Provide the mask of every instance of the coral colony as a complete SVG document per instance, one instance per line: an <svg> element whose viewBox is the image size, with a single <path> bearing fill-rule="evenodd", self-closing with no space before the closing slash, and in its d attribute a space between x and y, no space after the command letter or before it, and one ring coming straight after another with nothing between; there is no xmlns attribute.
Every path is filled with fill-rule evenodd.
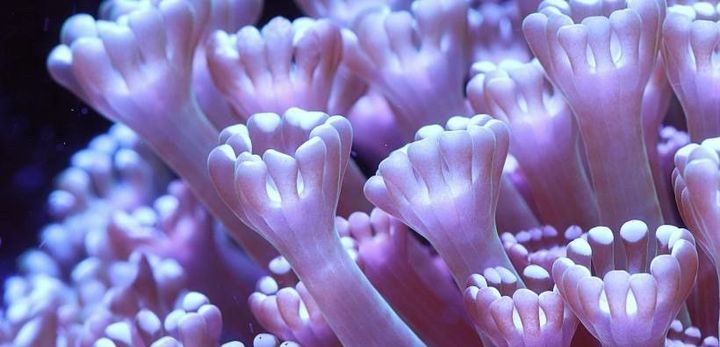
<svg viewBox="0 0 720 347"><path fill-rule="evenodd" d="M718 346L720 250L720 8L714 1L616 0L475 1L456 0L296 0L308 17L296 19L274 18L262 27L255 26L262 0L106 0L95 18L84 13L68 18L47 63L50 74L60 84L116 124L73 157L48 199L54 222L42 230L40 245L20 258L18 273L5 282L0 339L7 346L352 346Z"/></svg>

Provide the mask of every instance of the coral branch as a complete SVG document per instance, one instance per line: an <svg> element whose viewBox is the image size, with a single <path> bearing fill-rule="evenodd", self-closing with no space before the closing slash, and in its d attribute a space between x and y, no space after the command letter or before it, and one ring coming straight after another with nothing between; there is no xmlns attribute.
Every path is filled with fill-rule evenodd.
<svg viewBox="0 0 720 347"><path fill-rule="evenodd" d="M659 0L637 0L633 1L577 1L552 3L524 19L523 30L530 46L547 72L549 78L564 94L576 117L585 147L591 177L598 201L601 222L616 231L624 221L635 218L645 220L651 227L651 232L663 222L643 136L641 110L643 94L656 61L662 22L665 16L665 3ZM651 236L651 244L656 239Z"/></svg>
<svg viewBox="0 0 720 347"><path fill-rule="evenodd" d="M518 161L528 183L542 222L560 228L576 225L586 229L598 223L598 209L596 199L583 165L577 127L570 111L559 93L553 93L544 79L544 71L537 61L524 64L507 60L492 70L487 63L478 63L485 71L475 76L468 84L468 98L473 105L487 104L493 116L508 123L511 131L511 142L510 151ZM552 171L553 175L545 174Z"/></svg>
<svg viewBox="0 0 720 347"><path fill-rule="evenodd" d="M720 89L720 80L717 76L718 66L715 60L720 32L717 24L714 19L709 20L701 17L691 7L681 6L670 8L668 17L663 25L662 50L667 66L666 70L669 81L683 108L687 121L688 128L692 142L698 142L710 138L720 136L720 99L717 94Z"/></svg>
<svg viewBox="0 0 720 347"><path fill-rule="evenodd" d="M502 247L495 225L495 213L499 192L502 169L509 143L507 126L485 115L478 115L469 120L466 130L443 131L441 127L435 132L430 128L418 133L420 139L394 152L381 163L377 175L369 179L365 187L366 196L374 204L400 220L428 239L448 265L458 287L462 288L467 277L489 267L500 266L513 269Z"/></svg>
<svg viewBox="0 0 720 347"><path fill-rule="evenodd" d="M349 160L352 132L348 120L338 116L330 117L323 113L291 109L282 116L270 113L257 114L248 119L248 126L236 126L224 145L217 148L210 154L209 165L215 186L235 213L278 249L292 267L322 311L328 323L343 344L355 346L367 344L388 345L421 345L420 341L373 287L344 249L334 226L334 220L342 179Z"/></svg>

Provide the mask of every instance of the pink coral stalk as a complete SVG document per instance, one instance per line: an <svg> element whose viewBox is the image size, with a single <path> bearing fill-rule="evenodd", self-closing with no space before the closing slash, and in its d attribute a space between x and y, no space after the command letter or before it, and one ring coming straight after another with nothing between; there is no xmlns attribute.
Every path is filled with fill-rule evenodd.
<svg viewBox="0 0 720 347"><path fill-rule="evenodd" d="M503 167L503 172L500 181L499 196L497 200L497 206L495 214L496 223L498 231L508 231L513 232L533 228L539 226L540 224L525 197L516 184L515 178L518 178L517 165L514 166L507 161ZM450 131L461 130L466 130L468 126L474 124L471 118L459 116L454 116L449 119L446 124L445 129ZM443 127L439 125L430 125L422 128L415 134L416 139L421 139L425 137L433 135L443 131Z"/></svg>
<svg viewBox="0 0 720 347"><path fill-rule="evenodd" d="M667 157L661 149L661 143L667 139L667 133L663 134L664 129L662 123L668 111L673 93L665 73L665 62L660 54L644 91L641 114L643 126L643 134L649 162L652 170L653 180L665 222L670 223L677 223L677 212L672 194L671 176L663 165ZM670 146L662 146L666 149L673 148Z"/></svg>
<svg viewBox="0 0 720 347"><path fill-rule="evenodd" d="M377 174L368 181L365 188L366 197L377 206L405 223L430 241L448 266L458 287L462 287L467 277L488 267L501 266L511 269L511 264L502 248L495 224L495 211L499 192L502 169L509 143L507 126L485 115L478 115L468 121L466 129L443 131L441 127L427 129L419 132L420 139L394 152L380 164Z"/></svg>
<svg viewBox="0 0 720 347"><path fill-rule="evenodd" d="M720 99L717 92L720 88L720 81L716 76L718 67L714 60L716 53L720 32L714 19L704 18L691 7L672 7L663 27L663 53L667 66L666 70L669 81L680 101L687 120L688 128L692 141L697 142L720 135Z"/></svg>
<svg viewBox="0 0 720 347"><path fill-rule="evenodd" d="M415 239L408 228L397 220L376 208L369 216L364 213L354 213L347 220L339 219L337 223L341 235L347 234L357 242L357 261L363 272L397 312L401 315L426 343L433 345L472 345L480 342L466 316L456 288L446 272L438 271L428 250Z"/></svg>
<svg viewBox="0 0 720 347"><path fill-rule="evenodd" d="M720 224L720 214L717 201L718 189L718 164L720 160L718 154L720 148L718 138L703 141L701 145L691 144L680 149L675 156L676 169L673 173L673 177L676 199L681 215L691 231L714 265L717 278L720 278L720 271L718 255L718 249L720 242L717 237L717 228Z"/></svg>
<svg viewBox="0 0 720 347"><path fill-rule="evenodd" d="M324 314L327 321L343 344L352 345L376 344L381 345L421 345L420 341L373 287L344 249L334 226L334 222L340 186L349 159L352 131L347 120L339 116L330 117L323 113L291 109L282 116L270 113L257 114L250 118L247 125L232 128L232 136L210 154L209 167L215 186L235 213L277 248L290 264ZM362 317L355 314L362 311Z"/></svg>
<svg viewBox="0 0 720 347"><path fill-rule="evenodd" d="M616 231L624 221L635 218L644 220L651 225L651 232L664 221L657 198L651 170L642 133L641 105L644 90L656 61L662 22L665 16L665 3L659 0L630 0L632 1L550 2L539 12L525 18L523 30L531 48L543 66L549 78L562 92L576 117L586 150L589 169L600 210L600 221ZM622 257L622 252L615 252L617 256ZM651 244L656 239L651 236Z"/></svg>
<svg viewBox="0 0 720 347"><path fill-rule="evenodd" d="M583 165L577 127L570 110L559 92L553 93L545 79L542 66L536 61L524 64L507 60L502 64L493 68L481 62L475 65L486 65L484 73L476 75L468 84L468 98L473 106L481 104L487 104L493 116L508 123L511 130L511 144L510 151L518 161L527 181L542 222L560 228L566 228L572 225L579 225L585 229L598 223L598 209L596 199Z"/></svg>

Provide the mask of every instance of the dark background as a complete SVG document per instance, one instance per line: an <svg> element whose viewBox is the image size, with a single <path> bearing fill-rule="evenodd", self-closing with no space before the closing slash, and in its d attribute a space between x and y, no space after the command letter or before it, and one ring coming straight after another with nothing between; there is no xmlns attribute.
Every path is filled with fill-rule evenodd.
<svg viewBox="0 0 720 347"><path fill-rule="evenodd" d="M0 273L3 277L14 269L16 257L24 250L37 244L37 233L50 221L45 209L46 196L52 189L53 178L67 166L71 155L85 146L92 137L107 130L110 123L51 80L45 68L45 57L57 43L63 20L76 13L95 13L100 1L96 0L22 0L8 2L0 13L0 237L2 241L0 248ZM264 22L279 14L293 19L299 15L299 11L291 0L265 0L265 6L260 24Z"/></svg>

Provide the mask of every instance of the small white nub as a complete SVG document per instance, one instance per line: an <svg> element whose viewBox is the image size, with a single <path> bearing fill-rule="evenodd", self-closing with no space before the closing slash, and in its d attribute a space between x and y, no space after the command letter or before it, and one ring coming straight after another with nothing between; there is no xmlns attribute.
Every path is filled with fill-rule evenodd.
<svg viewBox="0 0 720 347"><path fill-rule="evenodd" d="M139 154L133 150L127 149L121 149L115 154L114 161L115 166L121 169L125 169L126 170L130 169L137 168L139 164L142 160Z"/></svg>
<svg viewBox="0 0 720 347"><path fill-rule="evenodd" d="M624 241L632 243L636 243L646 237L648 233L648 226L643 222L639 220L632 220L625 223L621 226L620 233L621 236Z"/></svg>
<svg viewBox="0 0 720 347"><path fill-rule="evenodd" d="M222 130L219 136L220 143L224 143L230 138L236 135L244 136L248 136L247 127L243 124L232 125L227 127Z"/></svg>
<svg viewBox="0 0 720 347"><path fill-rule="evenodd" d="M126 126L121 124L114 124L110 129L109 134L114 138L124 147L132 147L139 142L139 138L137 134L133 130Z"/></svg>
<svg viewBox="0 0 720 347"><path fill-rule="evenodd" d="M538 241L542 240L543 236L543 230L540 228L534 228L530 230L529 229L529 233L532 241Z"/></svg>
<svg viewBox="0 0 720 347"><path fill-rule="evenodd" d="M530 241L532 237L530 233L526 231L519 231L515 236L515 237L519 243L526 243Z"/></svg>
<svg viewBox="0 0 720 347"><path fill-rule="evenodd" d="M186 312L178 309L173 311L169 314L166 317L163 325L166 331L171 332L172 332L176 331L180 320L186 315Z"/></svg>
<svg viewBox="0 0 720 347"><path fill-rule="evenodd" d="M201 306L209 303L208 298L204 295L200 293L196 292L190 292L184 296L182 304L183 309L187 311L197 311Z"/></svg>
<svg viewBox="0 0 720 347"><path fill-rule="evenodd" d="M93 257L89 257L79 263L73 270L71 274L71 277L74 282L81 282L87 279L91 279L100 271L102 267L100 259Z"/></svg>
<svg viewBox="0 0 720 347"><path fill-rule="evenodd" d="M687 327L689 328L685 329L684 334L686 336L693 339L700 339L702 335L700 331L697 327Z"/></svg>
<svg viewBox="0 0 720 347"><path fill-rule="evenodd" d="M273 113L257 113L251 117L251 119L258 129L265 133L269 133L274 132L277 128L281 126L282 120L277 114Z"/></svg>
<svg viewBox="0 0 720 347"><path fill-rule="evenodd" d="M432 124L434 125L429 125L421 127L416 133L415 137L415 141L436 136L438 136L445 131L444 130L441 125L436 124Z"/></svg>
<svg viewBox="0 0 720 347"><path fill-rule="evenodd" d="M588 233L590 239L595 242L599 244L605 245L609 245L613 243L614 239L612 232L609 228L603 226L599 226L591 229Z"/></svg>
<svg viewBox="0 0 720 347"><path fill-rule="evenodd" d="M542 228L542 237L545 238L552 238L557 237L558 233L558 231L554 228L551 226L546 226Z"/></svg>
<svg viewBox="0 0 720 347"><path fill-rule="evenodd" d="M592 250L590 246L586 240L582 239L576 239L569 243L567 247L568 251L579 255L588 256L592 256Z"/></svg>
<svg viewBox="0 0 720 347"><path fill-rule="evenodd" d="M515 236L508 232L503 232L500 237L502 242L505 243L517 243Z"/></svg>
<svg viewBox="0 0 720 347"><path fill-rule="evenodd" d="M89 148L108 154L110 154L116 151L118 144L116 140L111 136L107 134L102 134L92 139L88 145L88 149Z"/></svg>
<svg viewBox="0 0 720 347"><path fill-rule="evenodd" d="M516 283L517 279L513 273L506 269L502 267L496 267L492 268L488 268L483 271L483 276L486 280L489 287L499 287L507 285L512 285Z"/></svg>
<svg viewBox="0 0 720 347"><path fill-rule="evenodd" d="M670 241L671 236L679 229L675 226L671 225L662 225L657 228L656 233L656 238L661 246L668 246Z"/></svg>
<svg viewBox="0 0 720 347"><path fill-rule="evenodd" d="M50 213L54 215L60 215L68 213L77 203L75 196L66 191L62 190L57 190L52 192L48 198L48 206L50 209Z"/></svg>
<svg viewBox="0 0 720 347"><path fill-rule="evenodd" d="M574 225L567 228L564 233L564 236L566 240L574 240L576 239L582 235L582 229L579 227Z"/></svg>
<svg viewBox="0 0 720 347"><path fill-rule="evenodd" d="M160 320L153 312L146 309L142 309L136 316L137 321L139 326L146 332L152 335L159 333L162 327L162 323Z"/></svg>
<svg viewBox="0 0 720 347"><path fill-rule="evenodd" d="M51 57L52 61L57 62L61 62L65 64L72 64L72 52L69 47L64 45L59 46L51 52Z"/></svg>
<svg viewBox="0 0 720 347"><path fill-rule="evenodd" d="M276 337L270 334L259 334L254 338L253 342L253 346L256 347L274 347L278 345L279 341Z"/></svg>
<svg viewBox="0 0 720 347"><path fill-rule="evenodd" d="M160 220L164 220L176 211L179 205L179 201L175 196L169 195L164 195L155 200L154 204L154 208L159 216Z"/></svg>
<svg viewBox="0 0 720 347"><path fill-rule="evenodd" d="M129 345L132 343L131 332L131 328L127 322L119 322L109 325L105 330L105 334L112 339L125 343Z"/></svg>
<svg viewBox="0 0 720 347"><path fill-rule="evenodd" d="M484 60L483 61L479 61L471 65L471 75L484 74L492 72L498 69L497 68L497 67L493 62Z"/></svg>
<svg viewBox="0 0 720 347"><path fill-rule="evenodd" d="M352 249L356 248L357 243L355 239L351 237L345 236L344 236L340 238L341 243L344 249Z"/></svg>
<svg viewBox="0 0 720 347"><path fill-rule="evenodd" d="M683 329L683 327L682 323L678 320L673 320L670 326L670 331L673 332L677 333L681 333Z"/></svg>
<svg viewBox="0 0 720 347"><path fill-rule="evenodd" d="M717 337L711 336L709 337L707 337L703 340L702 347L715 347L720 345L720 342Z"/></svg>
<svg viewBox="0 0 720 347"><path fill-rule="evenodd" d="M708 145L703 144L703 145L694 149L689 155L688 159L692 161L703 160L708 160L716 165L720 164L720 157L717 151L718 149L712 147Z"/></svg>
<svg viewBox="0 0 720 347"><path fill-rule="evenodd" d="M146 206L142 206L132 212L132 218L139 222L142 226L152 226L156 224L158 220L158 216L152 208Z"/></svg>
<svg viewBox="0 0 720 347"><path fill-rule="evenodd" d="M18 266L24 273L50 273L56 276L58 271L56 262L46 253L39 250L29 250L19 257Z"/></svg>
<svg viewBox="0 0 720 347"><path fill-rule="evenodd" d="M259 279L257 285L257 290L262 293L268 295L276 293L279 289L277 282L271 277L270 276L266 276Z"/></svg>
<svg viewBox="0 0 720 347"><path fill-rule="evenodd" d="M681 15L686 17L690 19L691 20L695 20L696 16L696 11L691 7L693 6L684 5L676 4L678 5L674 5L667 8L667 14L670 15Z"/></svg>
<svg viewBox="0 0 720 347"><path fill-rule="evenodd" d="M222 31L218 31L214 34L217 41L217 44L215 48L215 52L223 55L231 59L239 59L239 53L237 49L237 35L229 35Z"/></svg>
<svg viewBox="0 0 720 347"><path fill-rule="evenodd" d="M701 20L713 20L717 18L717 13L714 7L711 3L707 2L697 2L691 5L696 15L696 19Z"/></svg>
<svg viewBox="0 0 720 347"><path fill-rule="evenodd" d="M523 270L523 277L539 280L544 280L550 278L549 274L545 269L538 265L532 264L528 266Z"/></svg>
<svg viewBox="0 0 720 347"><path fill-rule="evenodd" d="M455 117L452 117L447 121L446 126L447 130L463 130L467 129L470 119L465 117L457 116L453 116Z"/></svg>
<svg viewBox="0 0 720 347"><path fill-rule="evenodd" d="M502 279L500 275L496 269L492 268L488 268L483 271L483 276L486 280L489 286L496 286L500 284L502 280Z"/></svg>
<svg viewBox="0 0 720 347"><path fill-rule="evenodd" d="M517 282L517 279L513 273L509 270L503 267L498 267L497 269L500 276L502 280L502 282L508 284Z"/></svg>
<svg viewBox="0 0 720 347"><path fill-rule="evenodd" d="M720 152L720 137L716 138L710 138L702 141L702 146L705 147L713 149L716 152ZM720 7L720 3L718 6Z"/></svg>
<svg viewBox="0 0 720 347"><path fill-rule="evenodd" d="M284 257L280 256L271 260L268 266L269 270L274 274L279 275L283 275L288 274L291 270L291 266Z"/></svg>
<svg viewBox="0 0 720 347"><path fill-rule="evenodd" d="M165 282L171 280L176 280L182 278L185 274L184 268L177 261L173 259L164 259L159 265L153 266L155 275L159 282Z"/></svg>
<svg viewBox="0 0 720 347"><path fill-rule="evenodd" d="M322 112L314 111L306 111L296 107L294 107L287 110L284 115L285 121L298 126L303 129L307 130L311 130L313 128L322 124L329 118L328 115Z"/></svg>

